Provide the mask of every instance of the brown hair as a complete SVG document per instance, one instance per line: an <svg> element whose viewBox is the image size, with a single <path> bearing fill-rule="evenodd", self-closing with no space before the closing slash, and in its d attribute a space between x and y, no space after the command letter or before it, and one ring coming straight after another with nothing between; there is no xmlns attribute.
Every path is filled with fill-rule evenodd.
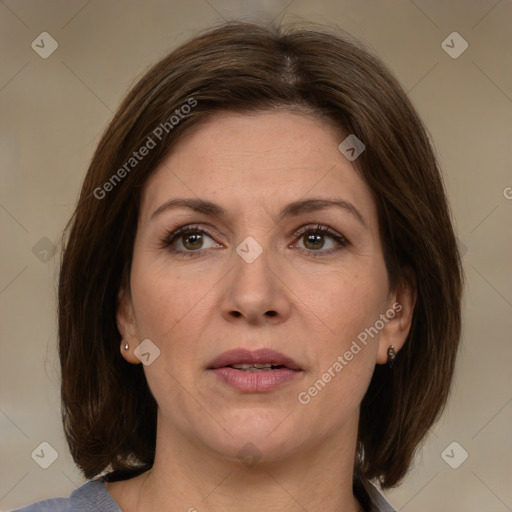
<svg viewBox="0 0 512 512"><path fill-rule="evenodd" d="M80 200L63 236L70 230L62 258L59 287L59 347L62 372L62 410L65 433L74 461L88 479L113 469L119 478L128 478L152 467L155 454L157 405L149 389L141 365L128 364L119 354L120 336L115 321L118 290L128 286L141 189L152 172L187 130L217 111L249 112L283 107L305 109L336 124L346 134L355 134L367 147L355 163L373 193L377 205L382 244L391 287L399 286L408 267L414 274L417 297L410 334L392 370L378 364L361 408L355 477L379 478L384 488L396 485L406 473L418 445L442 410L448 396L461 329L462 270L440 172L425 129L402 88L377 58L349 37L314 29L285 29L231 21L206 32L179 47L151 68L127 95L101 139L84 180ZM154 148L130 168L126 164L159 126L165 126ZM178 123L169 121L172 115L182 113ZM187 104L194 108L179 110Z"/></svg>

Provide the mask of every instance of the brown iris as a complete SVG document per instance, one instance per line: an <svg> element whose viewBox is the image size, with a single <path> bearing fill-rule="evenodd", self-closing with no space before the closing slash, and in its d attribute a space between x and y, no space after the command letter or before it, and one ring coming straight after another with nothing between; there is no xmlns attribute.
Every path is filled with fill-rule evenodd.
<svg viewBox="0 0 512 512"><path fill-rule="evenodd" d="M203 241L202 234L198 233L194 233L196 234L187 234L182 237L183 244L185 248L192 250L201 248Z"/></svg>
<svg viewBox="0 0 512 512"><path fill-rule="evenodd" d="M309 249L319 249L323 247L324 240L323 239L323 235L313 234L309 234L311 235L306 236L304 245ZM312 246L307 247L310 242Z"/></svg>

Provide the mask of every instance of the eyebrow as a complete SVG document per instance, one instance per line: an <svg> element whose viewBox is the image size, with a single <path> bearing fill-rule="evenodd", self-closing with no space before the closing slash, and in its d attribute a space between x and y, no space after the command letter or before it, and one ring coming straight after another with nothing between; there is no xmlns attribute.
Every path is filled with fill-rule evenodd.
<svg viewBox="0 0 512 512"><path fill-rule="evenodd" d="M365 227L367 227L363 217L357 208L349 202L339 199L307 198L309 199L299 200L291 203L282 208L276 220L279 221L287 217L291 217L335 207L340 208L349 213L354 217ZM199 213L214 217L227 217L227 211L219 205L210 201L197 198L176 198L167 201L157 208L151 215L151 220L164 211L175 208L187 208Z"/></svg>

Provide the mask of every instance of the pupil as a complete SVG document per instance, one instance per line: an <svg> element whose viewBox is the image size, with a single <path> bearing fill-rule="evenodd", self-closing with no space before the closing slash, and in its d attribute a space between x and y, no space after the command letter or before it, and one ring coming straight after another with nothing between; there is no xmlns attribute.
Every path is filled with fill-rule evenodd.
<svg viewBox="0 0 512 512"><path fill-rule="evenodd" d="M312 243L314 246L309 248L321 248L323 245L323 235L313 234L307 236L306 243L306 247L308 247L308 244Z"/></svg>
<svg viewBox="0 0 512 512"><path fill-rule="evenodd" d="M184 246L190 249L195 249L199 248L202 244L202 235L200 234L195 234L191 235L186 235L184 238L184 242L185 240Z"/></svg>

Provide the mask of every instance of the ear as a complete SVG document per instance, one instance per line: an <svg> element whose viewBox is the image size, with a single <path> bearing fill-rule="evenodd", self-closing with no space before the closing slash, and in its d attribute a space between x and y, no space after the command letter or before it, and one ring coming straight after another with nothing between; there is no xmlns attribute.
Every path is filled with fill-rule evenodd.
<svg viewBox="0 0 512 512"><path fill-rule="evenodd" d="M121 353L125 360L133 364L138 364L141 362L134 354L134 350L139 344L137 333L138 331L132 302L130 293L123 289L121 289L118 294L118 298L116 316L117 327L122 337L120 348ZM128 344L128 350L125 349L125 344Z"/></svg>
<svg viewBox="0 0 512 512"><path fill-rule="evenodd" d="M403 277L397 288L397 290L389 295L388 308L384 315L388 321L380 332L379 341L379 346L377 356L377 364L386 364L388 361L388 349L392 345L398 353L405 343L411 327L413 314L416 301L416 286L414 273L410 267L403 270Z"/></svg>

